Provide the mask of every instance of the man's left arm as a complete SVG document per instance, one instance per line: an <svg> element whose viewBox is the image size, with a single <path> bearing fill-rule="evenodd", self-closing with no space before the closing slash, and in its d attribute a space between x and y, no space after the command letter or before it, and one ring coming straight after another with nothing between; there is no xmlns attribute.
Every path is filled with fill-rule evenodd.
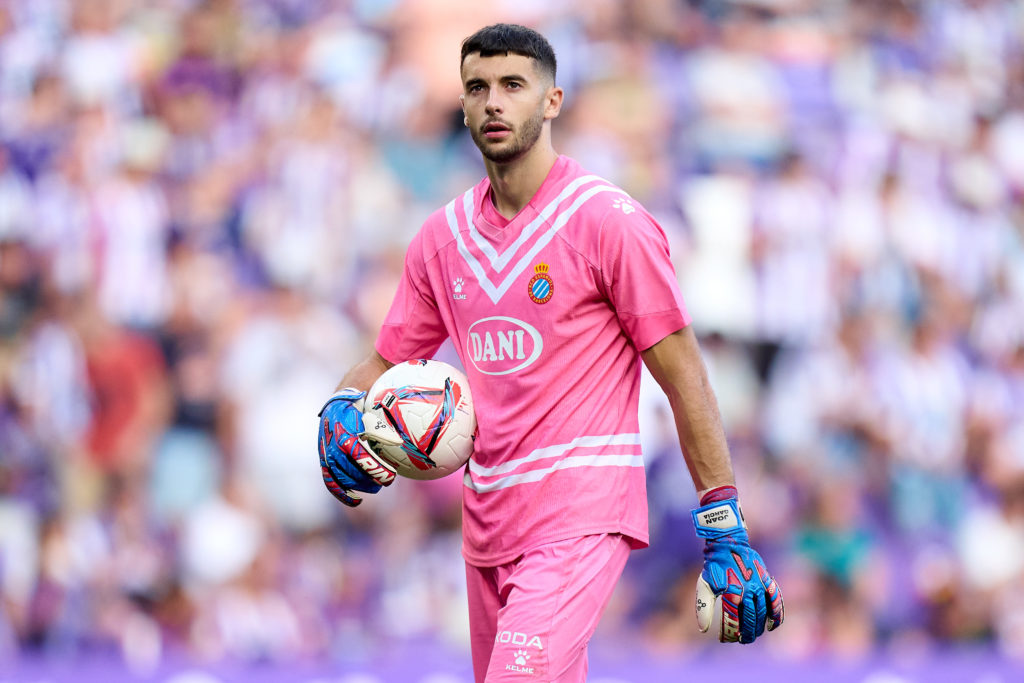
<svg viewBox="0 0 1024 683"><path fill-rule="evenodd" d="M784 616L782 595L777 583L768 572L761 557L750 545L739 504L729 450L716 399L705 368L696 336L689 325L641 352L642 359L667 396L672 410L685 460L700 498L700 506L692 513L697 534L705 539L704 564L697 591L698 621L704 629L709 621L701 608L713 603L715 596L722 596L723 624L720 639L724 642L752 642L766 630L772 630L782 624Z"/></svg>

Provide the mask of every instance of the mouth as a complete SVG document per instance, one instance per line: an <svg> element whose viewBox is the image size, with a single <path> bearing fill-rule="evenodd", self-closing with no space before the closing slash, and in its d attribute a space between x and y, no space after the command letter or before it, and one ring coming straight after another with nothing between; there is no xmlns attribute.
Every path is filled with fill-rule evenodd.
<svg viewBox="0 0 1024 683"><path fill-rule="evenodd" d="M481 129L484 136L489 139L501 139L511 134L511 127L506 124L499 121L492 121L485 124Z"/></svg>

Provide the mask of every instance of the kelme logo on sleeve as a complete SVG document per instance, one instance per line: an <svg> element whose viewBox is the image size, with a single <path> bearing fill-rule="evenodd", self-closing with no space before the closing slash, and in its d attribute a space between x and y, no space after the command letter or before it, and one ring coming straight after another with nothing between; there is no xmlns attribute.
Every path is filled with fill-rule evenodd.
<svg viewBox="0 0 1024 683"><path fill-rule="evenodd" d="M466 339L466 355L479 372L491 375L504 375L519 371L534 363L540 355L543 348L543 340L538 330L528 323L506 316L492 316L477 321L469 327Z"/></svg>

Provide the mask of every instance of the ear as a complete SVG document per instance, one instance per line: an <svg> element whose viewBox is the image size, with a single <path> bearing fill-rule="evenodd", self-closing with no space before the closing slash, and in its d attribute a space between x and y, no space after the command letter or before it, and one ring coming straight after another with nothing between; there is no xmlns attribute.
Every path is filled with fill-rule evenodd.
<svg viewBox="0 0 1024 683"><path fill-rule="evenodd" d="M563 102L564 92L562 88L557 86L551 86L548 90L545 96L544 120L550 120L558 117Z"/></svg>

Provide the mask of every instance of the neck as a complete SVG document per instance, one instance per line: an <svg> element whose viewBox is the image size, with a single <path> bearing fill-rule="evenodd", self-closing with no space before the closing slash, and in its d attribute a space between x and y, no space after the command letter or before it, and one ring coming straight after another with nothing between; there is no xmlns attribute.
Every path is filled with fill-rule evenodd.
<svg viewBox="0 0 1024 683"><path fill-rule="evenodd" d="M505 163L497 163L485 159L485 165L490 182L493 202L498 212L507 219L513 218L532 198L543 183L558 157L550 143L542 139L537 142L526 155Z"/></svg>

